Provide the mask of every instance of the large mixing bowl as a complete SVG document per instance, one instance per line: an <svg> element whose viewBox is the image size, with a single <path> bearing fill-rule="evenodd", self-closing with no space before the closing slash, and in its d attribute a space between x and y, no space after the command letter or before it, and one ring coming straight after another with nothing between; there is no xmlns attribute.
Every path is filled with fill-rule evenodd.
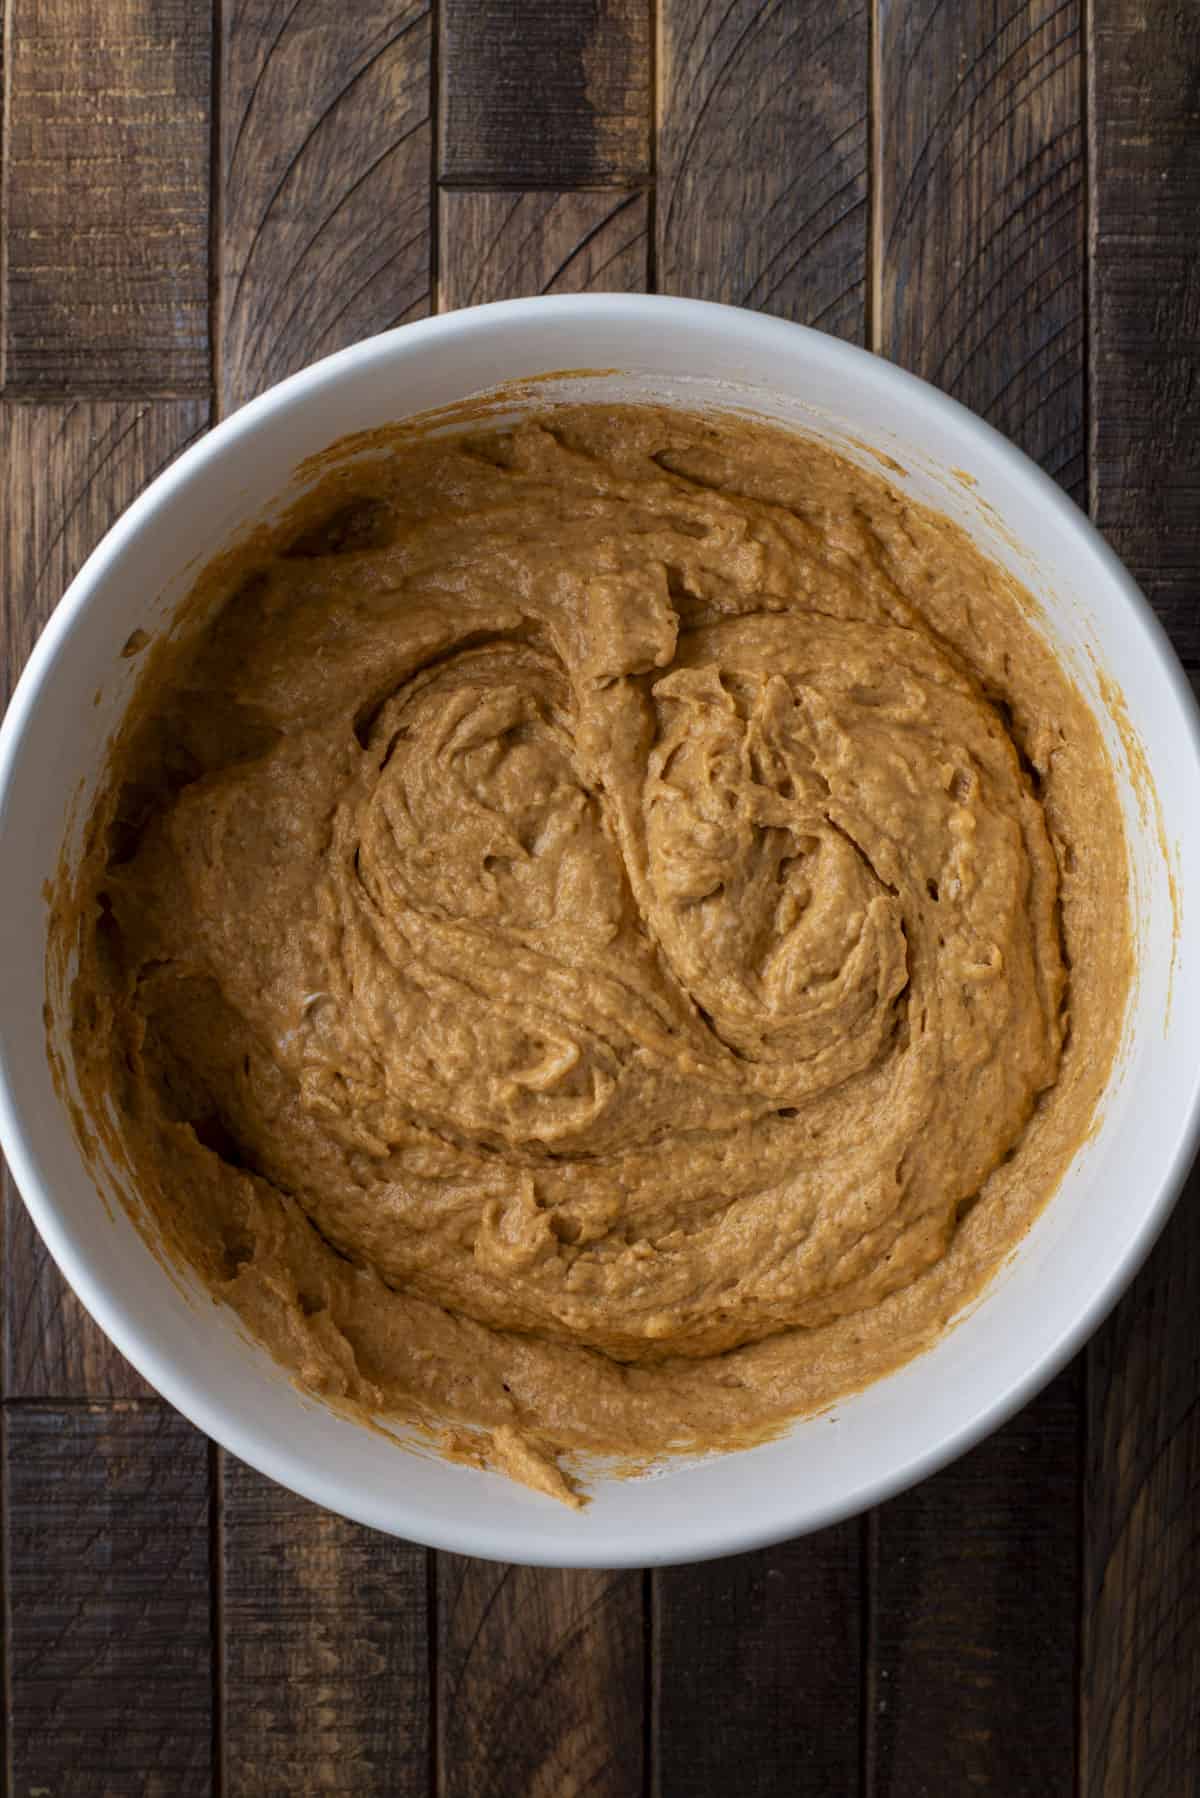
<svg viewBox="0 0 1200 1798"><path fill-rule="evenodd" d="M1080 512L1030 461L966 410L891 365L829 337L764 316L693 302L629 295L505 302L413 324L345 351L286 381L218 427L149 487L88 560L51 619L25 670L0 737L0 1143L51 1254L99 1324L148 1380L194 1422L247 1462L320 1504L377 1527L441 1547L520 1562L619 1566L688 1560L750 1548L822 1526L884 1498L932 1471L995 1427L1053 1375L1113 1304L1160 1230L1196 1147L1200 1062L1200 737L1194 701L1164 635L1130 578ZM1132 860L1137 972L1120 1051L1095 1126L1049 1205L980 1298L928 1353L765 1447L676 1464L641 1480L593 1479L590 1507L575 1514L502 1479L397 1446L299 1394L266 1354L247 1342L233 1313L160 1265L124 1209L101 1196L51 1078L44 1041L46 883L77 844L108 740L136 677L120 650L135 628L153 632L169 618L205 558L303 489L298 464L345 435L443 406L502 383L567 370L605 371L535 383L513 410L569 395L748 410L817 435L876 468L880 450L905 470L892 477L904 492L951 515L1041 601L1047 633L1097 712L1114 760Z"/></svg>

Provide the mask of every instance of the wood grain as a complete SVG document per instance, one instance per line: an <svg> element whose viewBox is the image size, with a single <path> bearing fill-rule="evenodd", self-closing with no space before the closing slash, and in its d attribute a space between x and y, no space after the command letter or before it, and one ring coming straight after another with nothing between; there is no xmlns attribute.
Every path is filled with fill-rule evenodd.
<svg viewBox="0 0 1200 1798"><path fill-rule="evenodd" d="M762 1798L820 1798L859 1790L863 1524L855 1521L798 1541L716 1563L660 1570L653 1575L653 1798Z"/></svg>
<svg viewBox="0 0 1200 1798"><path fill-rule="evenodd" d="M1200 177L1200 29L1192 9L1153 0L1094 0L1092 203L1092 515L1139 578L1185 657L1200 663L1200 409L1200 279L1194 247ZM1185 1798L1200 1791L1200 1383L1200 1173L1195 1172L1145 1270L1088 1351L1088 1440L1084 1516L1084 1589L1081 1753L1083 1798Z"/></svg>
<svg viewBox="0 0 1200 1798"><path fill-rule="evenodd" d="M211 1789L211 1674L208 1443L189 1424L159 1403L110 1407L10 1406L5 1419L12 1790L64 1798L100 1798L135 1792L158 1798L206 1798Z"/></svg>
<svg viewBox="0 0 1200 1798"><path fill-rule="evenodd" d="M1195 1174L1147 1268L1089 1350L1089 1385L1082 1702L1082 1790L1086 1798L1183 1798L1200 1790L1200 1331L1200 1178Z"/></svg>
<svg viewBox="0 0 1200 1798"><path fill-rule="evenodd" d="M747 305L817 325L858 342L866 335L868 29L865 7L760 7L752 0L715 10L699 0L662 0L656 253L659 290ZM862 1572L857 1528L850 1526L815 1539L718 1565L661 1572L654 1580L654 1787L659 1798L680 1794L850 1791L858 1782Z"/></svg>
<svg viewBox="0 0 1200 1798"><path fill-rule="evenodd" d="M0 682L5 698L66 585L107 528L153 476L206 427L208 409L205 401L17 403L0 402L0 648L4 653ZM150 1391L88 1317L51 1262L7 1175L4 1182L5 1233L2 1380L6 1397L65 1398L145 1395Z"/></svg>
<svg viewBox="0 0 1200 1798"><path fill-rule="evenodd" d="M209 408L203 400L114 402L91 400L29 404L0 399L0 616L0 635L5 699L58 599L98 540L145 485L206 428Z"/></svg>
<svg viewBox="0 0 1200 1798"><path fill-rule="evenodd" d="M424 315L430 308L431 18L428 0L377 0L332 12L323 0L224 0L222 102L219 392L225 411L308 363L365 336Z"/></svg>
<svg viewBox="0 0 1200 1798"><path fill-rule="evenodd" d="M4 1276L4 1374L6 1398L124 1398L153 1397L152 1390L96 1325L57 1270L31 1220L7 1169L2 1173L6 1234Z"/></svg>
<svg viewBox="0 0 1200 1798"><path fill-rule="evenodd" d="M209 380L210 11L187 0L11 0L6 189L6 383L9 391L85 393L204 389Z"/></svg>
<svg viewBox="0 0 1200 1798"><path fill-rule="evenodd" d="M1079 0L996 0L961 7L943 0L880 0L879 73L881 96L878 214L880 268L879 349L962 400L1018 443L1077 498L1084 497L1084 334L1083 69Z"/></svg>
<svg viewBox="0 0 1200 1798"><path fill-rule="evenodd" d="M971 405L1014 439L1079 498L1085 493L1083 79L1079 0L1012 0L965 8L936 0L880 0L878 44L877 347ZM885 1795L982 1789L1006 1798L1074 1789L1079 1576L1079 1374L1071 1373L974 1454L879 1513L872 1524L868 1764L875 1791Z"/></svg>
<svg viewBox="0 0 1200 1798"><path fill-rule="evenodd" d="M345 1794L347 1798L425 1798L429 1790L428 1551L334 1516L289 1493L230 1456L224 1456L223 1494L224 1792L231 1798L290 1798L299 1793Z"/></svg>
<svg viewBox="0 0 1200 1798"><path fill-rule="evenodd" d="M1078 1607L1078 1502L1080 1471L1080 1367L1075 1363L1013 1421L959 1462L876 1511L871 1519L867 1788L876 1798L911 1798L912 1794L991 1793L997 1798L1038 1798L1074 1792Z"/></svg>
<svg viewBox="0 0 1200 1798"><path fill-rule="evenodd" d="M645 1656L642 1576L532 1569L471 1561L441 1553L436 1558L436 1789L441 1798L554 1798L584 1791L592 1798L628 1798L642 1791ZM641 192L450 191L440 196L439 266L442 309L534 292L643 287L647 276L647 199ZM521 29L542 29L547 19L534 7ZM450 26L462 25L463 8L451 7ZM566 7L563 19L579 21L581 8Z"/></svg>
<svg viewBox="0 0 1200 1798"><path fill-rule="evenodd" d="M1200 264L1196 250L1200 200L1200 19L1193 5L1174 0L1094 0L1091 245L1092 249L1091 468L1093 517L1139 580L1188 663L1200 665Z"/></svg>
<svg viewBox="0 0 1200 1798"><path fill-rule="evenodd" d="M530 294L593 291L645 291L648 274L648 200L642 192L517 192L448 190L441 193L439 250L440 310L448 310L478 302Z"/></svg>
<svg viewBox="0 0 1200 1798"><path fill-rule="evenodd" d="M504 1566L442 1554L437 1558L437 1765L439 1798L559 1798L574 1792L593 1798L630 1798L643 1790L644 1649L642 1575L635 1573L576 1572Z"/></svg>
<svg viewBox="0 0 1200 1798"><path fill-rule="evenodd" d="M497 4L497 0L442 0L439 54L440 90L439 174L442 179L471 187L496 186L510 189L616 185L645 179L650 173L650 9L645 0L522 0L520 5Z"/></svg>
<svg viewBox="0 0 1200 1798"><path fill-rule="evenodd" d="M831 7L822 0L791 0L786 6L739 0L716 8L703 0L661 0L660 115L658 158L657 263L659 291L745 305L820 327L856 342L864 340L867 217L868 11L858 0Z"/></svg>

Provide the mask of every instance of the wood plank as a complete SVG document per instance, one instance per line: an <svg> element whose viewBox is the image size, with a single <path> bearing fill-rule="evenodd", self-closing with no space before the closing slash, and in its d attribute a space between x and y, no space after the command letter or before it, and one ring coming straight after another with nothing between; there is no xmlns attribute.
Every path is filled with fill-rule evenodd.
<svg viewBox="0 0 1200 1798"><path fill-rule="evenodd" d="M1195 573L1200 557L1200 399L1194 374L1200 350L1200 277L1193 248L1200 192L1200 38L1188 10L1158 0L1097 0L1094 7L1092 189L1092 515L1144 586L1185 658L1200 664L1200 602ZM1200 1534L1196 1501L1200 1480L1200 1175L1195 1172L1145 1270L1089 1349L1087 1478L1085 1486L1081 1788L1086 1798L1169 1798L1200 1791Z"/></svg>
<svg viewBox="0 0 1200 1798"><path fill-rule="evenodd" d="M715 8L703 0L661 0L657 238L658 288L664 292L745 305L823 328L851 341L864 341L867 223L868 7L860 0L831 7L822 0L796 0L782 7L741 0Z"/></svg>
<svg viewBox="0 0 1200 1798"><path fill-rule="evenodd" d="M1003 5L952 7L935 0L880 0L879 33L878 348L969 404L1013 438L1078 497L1086 491L1084 430L1083 79L1079 0L1009 0ZM878 1513L872 1523L868 1771L880 1794L981 1789L1011 1798L1074 1789L1078 1589L1079 1375L1076 1368L975 1453Z"/></svg>
<svg viewBox="0 0 1200 1798"><path fill-rule="evenodd" d="M825 1797L859 1790L863 1525L857 1520L813 1536L756 1553L709 1564L657 1570L653 1576L653 1792L656 1798L724 1798Z"/></svg>
<svg viewBox="0 0 1200 1798"><path fill-rule="evenodd" d="M376 0L340 10L335 20L323 0L223 0L219 391L223 410L231 409L295 370L356 340L426 314L430 305L431 177L431 15L428 0Z"/></svg>
<svg viewBox="0 0 1200 1798"><path fill-rule="evenodd" d="M939 0L880 0L879 66L881 91L879 237L882 249L879 349L971 406L1013 439L1080 500L1084 497L1084 329L1083 78L1079 0L993 0L988 5L950 6Z"/></svg>
<svg viewBox="0 0 1200 1798"><path fill-rule="evenodd" d="M92 1320L52 1262L7 1170L3 1169L3 1199L5 1208L4 1311L4 1388L6 1397L53 1399L154 1397L152 1390Z"/></svg>
<svg viewBox="0 0 1200 1798"><path fill-rule="evenodd" d="M1092 507L1095 520L1144 588L1189 664L1200 665L1200 424L1200 264L1195 251L1200 204L1200 29L1195 8L1170 0L1095 0L1092 125Z"/></svg>
<svg viewBox="0 0 1200 1798"><path fill-rule="evenodd" d="M1078 1361L1006 1427L954 1465L873 1513L870 1540L870 1674L867 1709L867 1790L881 1798L907 1798L914 1793L993 1793L998 1798L1038 1798L1075 1791L1080 1370Z"/></svg>
<svg viewBox="0 0 1200 1798"><path fill-rule="evenodd" d="M1089 1384L1082 1701L1082 1790L1086 1798L1179 1798L1200 1791L1200 1378L1200 1171L1194 1176L1147 1267L1089 1350Z"/></svg>
<svg viewBox="0 0 1200 1798"><path fill-rule="evenodd" d="M38 404L0 402L0 661L0 687L5 698L64 587L103 533L148 481L206 427L206 401L119 402L93 401ZM5 1396L60 1398L148 1395L149 1390L91 1321L53 1266L9 1179L4 1182L5 1246L3 1274L4 1314L2 1376Z"/></svg>
<svg viewBox="0 0 1200 1798"><path fill-rule="evenodd" d="M625 1798L642 1791L645 1661L642 1575L542 1570L480 1562L440 1553L436 1557L436 1789L440 1798L559 1798L559 1794L588 1792L590 1798ZM439 257L442 306L502 299L521 292L616 286L615 270L631 288L645 282L647 203L642 193L518 192L446 191L441 195ZM531 8L535 30L546 23L541 8ZM563 7L564 16L578 18L578 6Z"/></svg>
<svg viewBox="0 0 1200 1798"><path fill-rule="evenodd" d="M511 189L614 185L646 179L650 172L650 9L645 0L524 0L516 7L493 0L441 0L439 173L442 179L470 186L493 185Z"/></svg>
<svg viewBox="0 0 1200 1798"><path fill-rule="evenodd" d="M656 258L658 290L755 307L862 342L866 335L868 20L866 5L828 7L812 0L771 8L746 0L716 9L699 0L661 0ZM701 1567L663 1570L653 1575L653 1786L657 1795L852 1791L858 1785L862 1566L860 1525L852 1524L794 1544Z"/></svg>
<svg viewBox="0 0 1200 1798"><path fill-rule="evenodd" d="M211 11L184 0L10 0L7 206L6 381L10 391L45 393L203 389L209 384L209 224Z"/></svg>
<svg viewBox="0 0 1200 1798"><path fill-rule="evenodd" d="M84 400L30 404L0 400L0 559L0 635L5 701L32 647L64 589L106 530L158 472L207 428L208 406L205 400L104 401Z"/></svg>
<svg viewBox="0 0 1200 1798"><path fill-rule="evenodd" d="M437 1789L441 1798L558 1798L565 1793L586 1793L593 1798L629 1798L643 1789L644 1652L643 1577L640 1573L577 1572L498 1565L441 1553L437 1559Z"/></svg>
<svg viewBox="0 0 1200 1798"><path fill-rule="evenodd" d="M644 292L648 276L648 198L643 192L520 192L444 190L440 197L439 276L441 311L472 304L485 295L492 300L532 294L595 291Z"/></svg>
<svg viewBox="0 0 1200 1798"><path fill-rule="evenodd" d="M224 1657L222 1737L225 1793L284 1798L303 1792L345 1794L347 1798L427 1798L430 1778L430 1692L428 1672L428 1551L329 1514L269 1481L231 1456L223 1456L223 1579Z"/></svg>
<svg viewBox="0 0 1200 1798"><path fill-rule="evenodd" d="M100 1798L127 1792L206 1798L211 1789L212 1704L209 1581L209 1444L170 1408L153 1403L110 1407L10 1406L5 1417L6 1567L9 1613L10 1744L13 1791L54 1794L56 1798Z"/></svg>

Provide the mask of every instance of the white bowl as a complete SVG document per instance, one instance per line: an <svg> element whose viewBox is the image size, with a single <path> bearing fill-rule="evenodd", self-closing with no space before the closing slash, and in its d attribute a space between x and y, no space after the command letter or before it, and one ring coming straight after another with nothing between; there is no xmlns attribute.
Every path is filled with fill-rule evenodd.
<svg viewBox="0 0 1200 1798"><path fill-rule="evenodd" d="M123 516L73 582L29 659L0 737L0 1143L47 1247L89 1311L136 1368L191 1420L247 1462L329 1509L434 1546L525 1563L619 1566L684 1561L747 1549L823 1526L878 1501L931 1472L999 1424L1056 1372L1113 1304L1161 1229L1196 1147L1200 1090L1200 728L1193 699L1163 632L1130 578L1080 512L1016 449L963 408L890 364L826 336L761 315L695 302L632 295L510 301L411 324L327 359L255 400L181 457ZM346 434L441 406L514 378L575 369L621 370L582 382L589 398L648 398L689 407L742 407L815 433L860 459L880 449L908 470L895 484L955 517L1041 599L1049 632L1100 717L1115 760L1133 863L1138 972L1123 1044L1097 1126L1047 1209L978 1302L928 1353L763 1448L676 1465L639 1481L599 1479L586 1512L575 1514L499 1478L399 1448L299 1395L263 1352L247 1344L232 1314L163 1270L120 1205L107 1207L84 1163L47 1065L42 1017L47 910L42 894L65 842L76 844L108 736L128 697L135 670L119 653L133 629L161 626L208 554L297 491L296 464ZM529 405L581 388L578 380L534 386ZM1110 713L1100 672L1117 681L1127 717Z"/></svg>

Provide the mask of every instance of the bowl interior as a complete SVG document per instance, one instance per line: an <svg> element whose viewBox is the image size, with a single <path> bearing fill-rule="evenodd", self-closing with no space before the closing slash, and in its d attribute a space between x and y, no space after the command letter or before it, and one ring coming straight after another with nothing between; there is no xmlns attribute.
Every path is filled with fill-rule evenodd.
<svg viewBox="0 0 1200 1798"><path fill-rule="evenodd" d="M94 1316L147 1378L194 1421L247 1461L326 1506L392 1532L465 1552L554 1565L637 1565L734 1551L817 1527L876 1500L934 1468L999 1421L1059 1366L1116 1296L1159 1229L1192 1152L1200 1065L1200 1009L1182 1002L1200 978L1200 759L1194 703L1164 639L1127 576L1074 507L1014 449L965 411L891 366L821 335L750 314L688 302L595 296L583 299L505 303L408 327L333 357L254 403L181 458L123 518L73 584L29 663L0 739L0 1139L47 1245ZM76 846L107 742L137 672L119 651L133 629L162 629L205 561L250 523L297 496L306 478L298 465L342 436L456 402L512 377L549 376L559 369L621 371L541 380L503 401L517 411L561 398L648 399L675 406L745 410L817 435L871 467L884 452L895 485L952 516L1039 599L1044 627L1097 712L1114 756L1133 867L1138 973L1121 1051L1101 1116L1054 1199L984 1295L935 1347L900 1371L752 1452L677 1463L635 1482L595 1477L589 1509L574 1515L501 1479L396 1448L299 1395L226 1311L155 1260L121 1207L99 1197L52 1085L43 1045L45 885L57 866L64 831Z"/></svg>

